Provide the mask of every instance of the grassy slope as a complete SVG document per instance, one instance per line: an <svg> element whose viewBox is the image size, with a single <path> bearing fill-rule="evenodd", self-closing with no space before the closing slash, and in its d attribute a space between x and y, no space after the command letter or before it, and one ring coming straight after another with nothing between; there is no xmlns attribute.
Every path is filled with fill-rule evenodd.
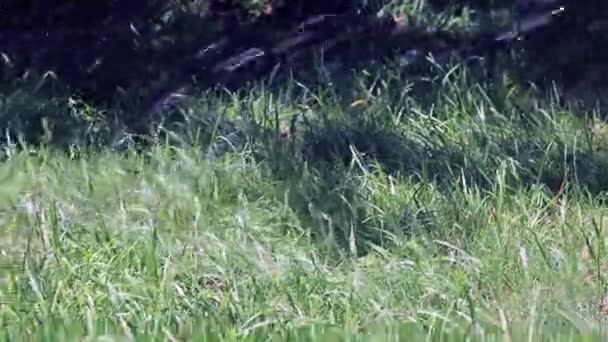
<svg viewBox="0 0 608 342"><path fill-rule="evenodd" d="M537 340L541 337L567 339L584 336L603 341L606 313L600 310L606 294L605 210L602 195L608 186L604 171L607 164L604 125L561 107L550 96L535 104L527 93L503 82L492 86L476 83L458 69L451 73L443 72L424 96L411 90L407 81L386 70L376 76L361 73L340 97L333 92L347 88L338 86L296 97L288 90L277 96L259 88L231 100L203 98L191 106L195 116L224 107L229 115L275 113L285 121L296 111L329 118L317 128L318 152L328 149L341 137L336 131L360 133L361 145L376 155L378 163L367 163L362 155L349 164L295 158L266 139L216 160L201 160L199 147L174 148L158 145L145 155L98 152L76 158L48 149L33 157L18 153L0 165L0 254L5 261L0 272L0 317L2 337L34 336L58 339L105 336L168 339L195 337L210 339L317 339L324 337L384 340L400 338ZM351 107L350 101L365 98L368 105ZM312 145L310 139L295 144Z"/></svg>

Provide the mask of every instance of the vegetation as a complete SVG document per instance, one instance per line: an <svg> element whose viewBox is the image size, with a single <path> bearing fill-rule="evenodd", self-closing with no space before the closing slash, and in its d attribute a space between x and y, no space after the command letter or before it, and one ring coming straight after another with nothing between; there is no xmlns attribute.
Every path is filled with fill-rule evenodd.
<svg viewBox="0 0 608 342"><path fill-rule="evenodd" d="M314 61L317 71L254 80L229 91L211 87L196 88L179 104L166 111L148 135L133 139L121 123L127 107L103 105L73 95L58 82L46 88L28 80L5 81L0 108L0 124L6 132L0 166L0 334L6 340L39 339L241 340L276 339L314 340L325 338L368 340L422 339L445 340L606 340L608 317L606 202L608 155L608 127L597 103L557 81L533 87L520 81L503 55L497 72L484 62L464 60L456 55L434 56L407 69L395 61L406 54L350 67ZM444 8L447 24L423 6L416 13L419 21L467 32L478 23L467 10ZM418 2L393 2L388 8L396 14L405 9L417 9Z"/></svg>

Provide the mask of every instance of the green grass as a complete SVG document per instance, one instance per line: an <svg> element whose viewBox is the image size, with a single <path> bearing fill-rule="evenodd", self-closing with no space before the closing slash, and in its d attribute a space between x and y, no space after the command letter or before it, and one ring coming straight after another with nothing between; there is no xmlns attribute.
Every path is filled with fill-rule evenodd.
<svg viewBox="0 0 608 342"><path fill-rule="evenodd" d="M505 81L480 84L463 69L439 72L431 87L420 89L389 68L378 73L359 73L352 82L303 92L295 85L277 93L261 87L230 97L201 97L190 105L192 118L220 111L231 117L252 117L269 129L252 134L250 144L215 159L205 159L201 151L214 137L208 134L177 147L158 143L144 153L119 153L101 149L72 154L44 147L34 156L16 149L0 166L0 254L4 260L0 272L0 335L7 340L38 339L53 340L137 338L143 340L258 340L262 339L437 340L605 340L606 312L600 311L606 290L606 213L604 193L608 188L604 124L558 104L556 98L527 92ZM305 113L313 123L312 133L302 126L291 142L278 143L271 133L277 123L283 127L296 113ZM357 99L366 99L368 106L349 106Z"/></svg>

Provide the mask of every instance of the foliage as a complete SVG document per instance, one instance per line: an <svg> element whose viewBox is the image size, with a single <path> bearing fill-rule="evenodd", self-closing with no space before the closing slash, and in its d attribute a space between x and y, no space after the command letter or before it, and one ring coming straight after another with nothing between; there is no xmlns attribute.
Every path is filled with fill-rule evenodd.
<svg viewBox="0 0 608 342"><path fill-rule="evenodd" d="M81 1L65 0L53 2L36 0L14 1L5 4L0 40L4 63L1 71L6 86L2 97L10 98L34 88L37 93L26 95L42 103L62 101L66 105L70 98L76 98L107 116L103 120L134 134L146 134L165 119L167 108L175 108L164 101L194 94L200 90L224 87L236 90L250 82L271 79L278 87L295 72L296 80L309 84L311 70L318 66L315 58L322 54L325 65L342 65L342 70L364 66L374 61L405 60L414 55L421 59L431 53L442 63L455 53L460 57L487 57L486 70L493 70L498 46L492 41L500 28L483 24L501 8L515 5L518 22L530 28L530 23L545 23L536 29L524 29L524 41L512 41L500 54L498 67L518 71L512 76L523 81L562 80L568 87L591 82L594 88L602 81L604 34L602 23L606 10L605 2L543 1L486 2L430 1L433 10L426 8L424 1L366 1L344 0L320 1L186 1L168 0L146 1ZM21 136L32 142L40 140L42 121L56 117L57 112L47 115L38 109L24 110L39 116L23 121L25 113L14 113L9 101L4 112L13 112L0 120L0 127L14 137ZM70 131L58 127L78 125L68 118L50 124L61 130L56 136L74 136ZM385 11L407 15L401 25L389 18L376 19L376 14ZM567 9L549 21L542 19L561 7ZM557 59L546 55L547 51L561 51ZM522 52L514 59L507 54L512 52ZM338 14L320 19L317 14ZM76 131L88 131L84 125Z"/></svg>

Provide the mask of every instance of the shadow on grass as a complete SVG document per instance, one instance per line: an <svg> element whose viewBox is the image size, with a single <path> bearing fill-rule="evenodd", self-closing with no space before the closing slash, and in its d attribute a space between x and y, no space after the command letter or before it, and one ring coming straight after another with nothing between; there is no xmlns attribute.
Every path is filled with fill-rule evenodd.
<svg viewBox="0 0 608 342"><path fill-rule="evenodd" d="M448 202L453 190L469 187L492 192L498 185L500 173L504 172L504 184L509 191L534 186L544 188L548 194L557 194L566 186L597 195L608 190L608 181L604 176L604 171L608 166L608 152L571 148L560 142L536 140L522 141L488 141L482 134L476 137L478 145L469 147L448 141L441 142L441 138L414 134L410 136L369 128L343 127L321 129L301 142L306 148L301 161L295 161L284 155L270 162L274 167L274 177L285 182L290 206L319 238L332 242L336 241L348 250L355 241L358 252L365 253L369 243L381 246L396 236L432 233L433 227L441 226L441 213L435 212L434 205L418 193L419 189L431 186ZM391 189L391 182L409 184L402 189ZM453 203L455 212L459 211L460 203Z"/></svg>
<svg viewBox="0 0 608 342"><path fill-rule="evenodd" d="M567 188L597 196L608 191L608 180L603 174L608 165L608 150L601 143L606 137L605 131L592 127L603 123L589 120L559 105L558 101L547 98L537 101L517 87L481 85L461 73L437 86L414 90L427 92L419 97L410 94L400 99L399 90L389 76L381 96L363 109L353 108L343 103L346 96L337 96L335 107L326 103L315 111L341 112L330 117L305 120L291 128L291 135L274 140L270 139L255 147L258 159L270 163L273 179L283 182L289 205L320 240L340 243L346 250L355 248L358 253L365 253L370 243L381 246L395 236L430 233L444 222L453 222L454 218L441 218L449 213L436 213L438 206L455 214L462 210L460 200L452 197L455 189L473 188L490 194L500 186L512 192L533 188L544 189L548 196L554 196ZM433 204L434 198L443 198L441 205ZM387 110L390 106L382 99L388 99L394 110Z"/></svg>

